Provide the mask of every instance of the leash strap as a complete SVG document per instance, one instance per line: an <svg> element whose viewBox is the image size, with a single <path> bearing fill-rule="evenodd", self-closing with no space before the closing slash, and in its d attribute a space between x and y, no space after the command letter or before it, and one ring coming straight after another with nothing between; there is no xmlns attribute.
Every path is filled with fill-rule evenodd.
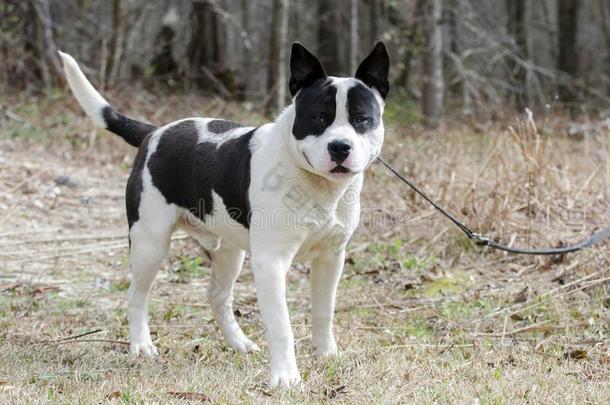
<svg viewBox="0 0 610 405"><path fill-rule="evenodd" d="M474 232L458 220L421 191L411 182L391 166L379 155L376 159L391 172L429 203L438 211L452 222L471 240L480 246L488 246L492 248L516 254L537 255L553 255L569 253L588 248L598 243L604 239L610 236L610 227L608 227L596 232L589 238L576 244L557 248L539 248L529 249L514 247L503 245L484 235Z"/></svg>

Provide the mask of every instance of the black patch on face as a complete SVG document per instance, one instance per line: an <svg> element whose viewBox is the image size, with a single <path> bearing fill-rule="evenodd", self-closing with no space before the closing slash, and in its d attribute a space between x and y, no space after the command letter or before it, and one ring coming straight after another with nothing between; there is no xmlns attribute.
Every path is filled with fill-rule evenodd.
<svg viewBox="0 0 610 405"><path fill-rule="evenodd" d="M362 84L358 84L350 88L347 93L347 104L348 120L358 134L363 134L376 128L380 122L380 107L372 91Z"/></svg>
<svg viewBox="0 0 610 405"><path fill-rule="evenodd" d="M135 158L134 165L129 177L126 188L126 210L129 228L131 230L132 225L139 220L139 209L143 188L142 175L148 150L150 135L143 140Z"/></svg>
<svg viewBox="0 0 610 405"><path fill-rule="evenodd" d="M186 209L203 221L213 210L212 190L221 197L230 217L248 229L250 220L250 205L248 195L250 180L250 168L251 152L249 145L255 129L241 136L227 140L219 146L208 142L198 143L199 138L197 124L189 120L177 124L165 131L161 137L156 151L151 155L148 164L154 186L158 188L168 203L172 203Z"/></svg>
<svg viewBox="0 0 610 405"><path fill-rule="evenodd" d="M207 125L207 129L211 132L217 134L221 134L235 128L242 127L242 125L238 123L226 120L216 120L210 121Z"/></svg>
<svg viewBox="0 0 610 405"><path fill-rule="evenodd" d="M317 136L323 134L326 129L331 125L335 119L336 111L336 96L337 88L331 84L330 80L324 80L301 90L295 101L295 118L292 131L296 139L301 140L310 135Z"/></svg>

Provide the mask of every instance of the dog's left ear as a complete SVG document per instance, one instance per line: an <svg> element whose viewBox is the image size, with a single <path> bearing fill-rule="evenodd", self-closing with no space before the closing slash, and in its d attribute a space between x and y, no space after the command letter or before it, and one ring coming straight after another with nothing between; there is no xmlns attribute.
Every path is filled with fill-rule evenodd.
<svg viewBox="0 0 610 405"><path fill-rule="evenodd" d="M389 91L389 83L388 79L389 75L389 57L384 43L380 41L375 46L371 53L365 58L356 71L355 78L360 80L368 86L377 90L384 99L385 99Z"/></svg>
<svg viewBox="0 0 610 405"><path fill-rule="evenodd" d="M289 82L289 87L291 96L294 96L299 90L312 84L321 79L325 79L327 75L320 61L299 42L293 42L292 46L290 62L291 76Z"/></svg>

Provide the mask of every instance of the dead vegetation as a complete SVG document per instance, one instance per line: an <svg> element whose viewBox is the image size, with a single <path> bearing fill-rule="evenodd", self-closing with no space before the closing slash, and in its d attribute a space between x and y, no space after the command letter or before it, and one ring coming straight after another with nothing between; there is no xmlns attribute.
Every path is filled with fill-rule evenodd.
<svg viewBox="0 0 610 405"><path fill-rule="evenodd" d="M151 330L162 355L154 361L128 358L125 300L129 277L123 191L134 151L103 131L94 130L69 97L60 94L26 103L12 99L14 117L0 117L0 397L3 403L44 402L171 402L256 403L336 401L346 403L389 402L503 402L606 403L610 397L610 274L608 244L569 256L540 258L518 257L476 248L412 192L376 165L368 174L364 193L362 224L349 249L347 264L338 295L336 329L341 356L322 360L314 358L309 342L307 266L295 266L289 277L289 300L303 385L290 393L266 388L266 358L264 354L239 355L227 350L211 317L204 294L209 262L193 242L178 234L156 283L151 308ZM506 124L484 127L456 126L432 133L390 121L384 156L473 228L518 246L548 246L579 241L596 229L610 224L607 201L610 188L609 121L590 122L580 138L563 132L569 125L563 117L540 117L534 121L526 115ZM190 115L212 115L259 122L263 119L245 110L244 106L186 97L145 103L151 95L139 94L121 98L120 109L159 123ZM247 264L236 290L236 311L245 332L265 349L250 270Z"/></svg>

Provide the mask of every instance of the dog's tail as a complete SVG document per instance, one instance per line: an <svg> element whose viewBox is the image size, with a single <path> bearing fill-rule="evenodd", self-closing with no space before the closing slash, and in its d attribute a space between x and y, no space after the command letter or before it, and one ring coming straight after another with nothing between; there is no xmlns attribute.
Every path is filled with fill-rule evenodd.
<svg viewBox="0 0 610 405"><path fill-rule="evenodd" d="M128 143L133 146L138 147L146 136L157 128L156 126L142 122L129 118L114 110L110 104L104 99L88 80L73 57L63 52L58 52L62 59L65 73L68 83L75 97L81 106L96 125L100 126L120 136Z"/></svg>

